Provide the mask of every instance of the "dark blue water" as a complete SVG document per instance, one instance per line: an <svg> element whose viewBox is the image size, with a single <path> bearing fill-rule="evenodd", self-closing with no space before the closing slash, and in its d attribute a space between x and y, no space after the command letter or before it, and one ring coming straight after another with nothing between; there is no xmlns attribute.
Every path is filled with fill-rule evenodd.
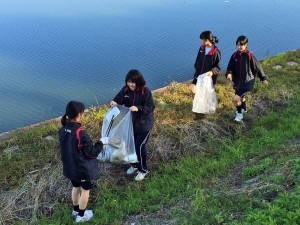
<svg viewBox="0 0 300 225"><path fill-rule="evenodd" d="M226 0L144 0L121 0L117 1L91 0L87 1L81 0L13 0L7 1L1 0L0 5L0 133L60 116L64 113L66 103L70 100L78 100L84 102L87 107L103 104L111 100L124 83L124 78L129 69L136 68L142 72L150 88L155 89L168 85L172 81L181 81L192 79L194 62L200 45L199 34L204 30L211 30L220 40L218 46L222 53L222 69L226 68L230 55L236 50L235 42L240 33L249 36L249 47L259 59L286 51L299 48L300 44L300 0L270 0Z"/></svg>

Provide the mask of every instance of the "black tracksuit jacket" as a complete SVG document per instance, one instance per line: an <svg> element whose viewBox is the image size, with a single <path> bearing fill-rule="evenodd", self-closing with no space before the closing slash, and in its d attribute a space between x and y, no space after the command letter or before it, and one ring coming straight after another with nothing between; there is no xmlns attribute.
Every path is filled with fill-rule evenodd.
<svg viewBox="0 0 300 225"><path fill-rule="evenodd" d="M146 132L151 130L153 126L154 120L154 108L155 108L153 99L151 91L146 85L142 88L134 91L131 91L129 87L126 84L115 97L113 101L117 102L119 105L123 105L127 107L135 106L138 108L138 112L132 112L133 127L134 133L135 134Z"/></svg>
<svg viewBox="0 0 300 225"><path fill-rule="evenodd" d="M201 74L205 73L212 70L213 74L212 78L213 80L213 84L216 84L217 76L220 71L220 67L221 53L219 49L214 45L213 45L211 49L207 55L205 55L205 45L201 45L201 46L198 52L196 60L194 66L195 69L194 78L192 82L194 84L198 83L197 82L197 77Z"/></svg>
<svg viewBox="0 0 300 225"><path fill-rule="evenodd" d="M61 158L63 165L63 172L64 176L71 180L78 182L84 180L89 181L97 179L98 175L98 160L96 159L103 147L102 142L97 142L94 146L91 139L85 130L82 128L80 123L76 122L67 122L65 126L62 126L58 132L59 136L60 150L61 154Z"/></svg>
<svg viewBox="0 0 300 225"><path fill-rule="evenodd" d="M257 76L259 77L261 81L263 81L267 79L267 78L260 64L256 58L254 57L253 53L247 50L243 52L238 51L234 53L231 57L227 67L226 78L229 73L232 74L232 79L235 91L250 91L254 88L255 78Z"/></svg>

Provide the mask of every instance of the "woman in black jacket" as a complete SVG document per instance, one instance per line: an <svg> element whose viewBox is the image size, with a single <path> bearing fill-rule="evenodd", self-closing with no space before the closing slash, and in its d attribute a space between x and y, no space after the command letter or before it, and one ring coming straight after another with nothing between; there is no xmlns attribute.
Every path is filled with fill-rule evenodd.
<svg viewBox="0 0 300 225"><path fill-rule="evenodd" d="M70 179L73 187L72 190L72 198L73 208L72 215L76 216L76 222L81 222L90 220L93 216L93 210L85 210L88 202L90 189L93 187L92 180L97 179L98 167L97 157L103 147L103 142L96 142L94 146L91 139L85 130L81 126L81 122L85 108L83 103L75 101L70 101L66 107L66 114L61 118L62 127L58 130L59 138L61 158L63 165L63 173L66 178Z"/></svg>
<svg viewBox="0 0 300 225"><path fill-rule="evenodd" d="M110 103L110 106L113 107L118 104L123 105L127 107L131 110L132 114L133 127L136 153L139 162L131 165L131 167L127 170L127 174L133 174L136 170L138 173L134 180L140 181L144 179L145 175L149 172L147 165L147 151L146 147L154 121L154 108L155 108L151 91L147 86L141 72L135 69L131 69L127 74L125 80L125 85Z"/></svg>
<svg viewBox="0 0 300 225"><path fill-rule="evenodd" d="M243 113L246 112L246 101L245 97L246 93L250 91L254 88L255 78L257 75L264 84L268 84L267 78L260 64L254 56L253 53L248 50L248 37L242 35L237 38L236 43L238 50L234 53L232 55L229 61L226 74L227 79L233 81L233 87L235 91L235 95L232 101L234 105L235 105L237 109L236 114L235 121L240 122L243 118Z"/></svg>
<svg viewBox="0 0 300 225"><path fill-rule="evenodd" d="M200 38L202 41L202 45L200 46L194 66L194 78L190 87L191 92L194 93L196 92L196 85L198 76L201 74L208 72L208 75L212 77L213 83L215 85L217 80L217 76L220 71L220 67L221 53L219 49L215 45L215 43L218 43L218 39L215 35L214 37L211 31L205 31L200 34Z"/></svg>

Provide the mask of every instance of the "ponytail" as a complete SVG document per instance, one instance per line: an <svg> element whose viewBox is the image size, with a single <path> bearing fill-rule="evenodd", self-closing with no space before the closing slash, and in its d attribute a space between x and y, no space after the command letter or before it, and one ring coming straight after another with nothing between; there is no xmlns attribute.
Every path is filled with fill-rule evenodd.
<svg viewBox="0 0 300 225"><path fill-rule="evenodd" d="M62 116L61 121L61 123L64 127L66 125L67 119L67 115L65 114L66 115Z"/></svg>

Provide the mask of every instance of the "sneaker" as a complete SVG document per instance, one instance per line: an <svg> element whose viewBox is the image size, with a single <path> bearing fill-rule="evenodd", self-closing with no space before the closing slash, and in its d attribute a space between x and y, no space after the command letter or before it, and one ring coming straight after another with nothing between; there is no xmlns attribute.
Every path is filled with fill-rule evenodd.
<svg viewBox="0 0 300 225"><path fill-rule="evenodd" d="M134 172L138 169L132 166L127 170L127 174L130 175L134 173Z"/></svg>
<svg viewBox="0 0 300 225"><path fill-rule="evenodd" d="M236 116L234 120L235 121L239 122L242 121L243 117L243 114L241 113L236 113Z"/></svg>
<svg viewBox="0 0 300 225"><path fill-rule="evenodd" d="M76 217L76 223L81 222L89 221L93 216L94 215L89 215L85 213L83 217L82 217L78 215Z"/></svg>
<svg viewBox="0 0 300 225"><path fill-rule="evenodd" d="M89 216L93 216L93 211L91 210L85 210L85 214L87 214ZM77 216L78 214L78 212L73 210L72 213L73 216Z"/></svg>
<svg viewBox="0 0 300 225"><path fill-rule="evenodd" d="M140 181L143 180L148 173L148 170L146 173L139 171L136 177L135 178L136 181Z"/></svg>

